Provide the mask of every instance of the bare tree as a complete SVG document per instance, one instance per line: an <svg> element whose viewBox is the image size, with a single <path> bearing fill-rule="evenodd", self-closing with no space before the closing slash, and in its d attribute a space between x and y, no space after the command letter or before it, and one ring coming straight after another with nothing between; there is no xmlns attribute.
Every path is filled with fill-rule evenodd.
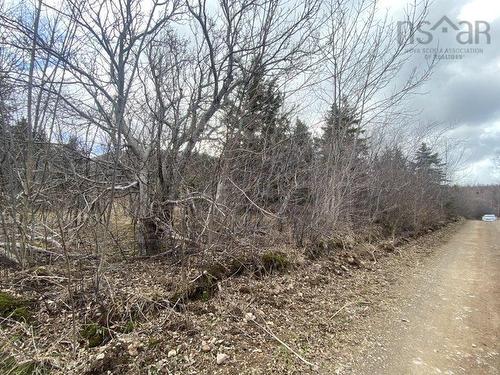
<svg viewBox="0 0 500 375"><path fill-rule="evenodd" d="M322 161L316 168L318 192L313 222L327 222L334 227L339 221L346 226L356 218L365 216L366 212L357 210L358 202L368 198L370 185L376 181L370 180L370 163L371 153L360 154L364 148L364 139L370 135L373 130L401 115L401 105L406 97L415 91L429 76L433 62L421 71L405 71L412 52L411 38L427 11L427 4L414 2L406 16L412 26L402 30L385 15L380 12L376 1L363 0L354 2L346 1L334 1L326 3L324 7L327 17L322 54L320 58L323 80L317 87L320 98L328 104L332 111L329 128L333 134L325 145ZM389 86L396 79L400 79L402 84ZM350 121L356 126L347 126Z"/></svg>
<svg viewBox="0 0 500 375"><path fill-rule="evenodd" d="M58 10L41 3L36 9L44 8L49 17L45 22L52 25L52 33L37 33L16 17L3 17L6 23L31 43L33 49L47 56L51 64L62 68L52 79L61 84L62 90L57 91L54 86L42 87L45 91L58 96L68 112L110 140L114 156L107 201L108 223L116 189L138 189L139 198L136 213L139 225L138 238L142 251L157 252L160 238L173 236L171 211L179 199L182 176L195 148L215 134L218 126L216 115L236 87L244 86L252 75L256 65L265 66L267 70L290 75L308 54L318 3L305 4L267 0L261 1L221 2L211 10L206 3L155 2L146 10L139 1L127 0L118 2L66 1ZM63 31L63 41L50 39L56 31ZM124 174L129 181L117 187L118 176ZM158 162L151 171L151 162L154 157ZM28 76L28 88L35 87ZM191 39L182 37L187 29Z"/></svg>

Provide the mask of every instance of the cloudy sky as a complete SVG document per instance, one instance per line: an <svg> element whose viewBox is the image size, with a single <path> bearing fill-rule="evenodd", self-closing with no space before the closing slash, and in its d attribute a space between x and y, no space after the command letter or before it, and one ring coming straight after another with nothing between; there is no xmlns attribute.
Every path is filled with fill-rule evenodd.
<svg viewBox="0 0 500 375"><path fill-rule="evenodd" d="M447 32L443 32L441 25L432 32L433 41L429 44L417 46L414 63L424 62L425 53L421 49L436 47L461 49L450 54L454 56L440 60L435 69L432 76L421 90L423 94L413 97L411 104L418 111L423 122L437 122L442 129L449 129L446 136L463 147L461 170L457 174L456 183L500 183L500 177L494 166L495 157L500 155L500 0L433 0L427 19L433 27L443 16L447 16L452 22L468 21L475 25L475 21L482 21L479 26L482 31L489 25L490 44L487 43L485 34L480 34L478 43L460 44L456 41L456 35L467 26L462 24L460 31L455 31L448 25ZM400 0L383 0L382 4L396 17L402 10L406 1ZM465 51L464 47L477 50Z"/></svg>

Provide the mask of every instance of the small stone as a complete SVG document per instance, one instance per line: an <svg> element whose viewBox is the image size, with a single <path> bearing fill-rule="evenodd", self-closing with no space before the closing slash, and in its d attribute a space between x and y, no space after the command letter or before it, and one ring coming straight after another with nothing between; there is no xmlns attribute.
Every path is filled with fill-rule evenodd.
<svg viewBox="0 0 500 375"><path fill-rule="evenodd" d="M167 361L164 359L162 359L156 362L156 367L161 369L165 364Z"/></svg>
<svg viewBox="0 0 500 375"><path fill-rule="evenodd" d="M255 316L253 313L249 312L250 313L246 313L243 320L246 322L250 321L254 321L256 317Z"/></svg>
<svg viewBox="0 0 500 375"><path fill-rule="evenodd" d="M229 359L229 356L227 354L223 353L219 353L217 354L216 363L219 365L223 364L225 362Z"/></svg>
<svg viewBox="0 0 500 375"><path fill-rule="evenodd" d="M472 344L472 347L475 348L478 346L476 344Z"/></svg>
<svg viewBox="0 0 500 375"><path fill-rule="evenodd" d="M128 352L130 356L137 356L138 354L138 350L136 346L130 345L128 348Z"/></svg>
<svg viewBox="0 0 500 375"><path fill-rule="evenodd" d="M205 341L202 341L201 348L202 351L205 352L210 352L211 348L209 344Z"/></svg>
<svg viewBox="0 0 500 375"><path fill-rule="evenodd" d="M97 355L96 358L98 360L103 360L105 358L105 354L103 353L101 353Z"/></svg>
<svg viewBox="0 0 500 375"><path fill-rule="evenodd" d="M130 356L137 356L139 353L140 348L141 350L142 344L142 343L137 341L133 341L127 346L127 350Z"/></svg>
<svg viewBox="0 0 500 375"><path fill-rule="evenodd" d="M175 349L173 349L169 351L167 357L169 358L173 357L177 355L177 353Z"/></svg>

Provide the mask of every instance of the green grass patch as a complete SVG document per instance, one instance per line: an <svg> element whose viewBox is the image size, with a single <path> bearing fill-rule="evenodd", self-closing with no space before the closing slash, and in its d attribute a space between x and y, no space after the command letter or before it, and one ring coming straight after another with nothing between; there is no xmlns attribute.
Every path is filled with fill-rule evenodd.
<svg viewBox="0 0 500 375"><path fill-rule="evenodd" d="M31 320L30 307L30 301L15 297L8 293L4 292L0 292L0 317L14 319L14 320L27 322Z"/></svg>
<svg viewBox="0 0 500 375"><path fill-rule="evenodd" d="M50 373L49 369L41 363L35 361L31 361L20 363L17 362L14 357L6 355L0 352L0 374L13 375L44 375Z"/></svg>
<svg viewBox="0 0 500 375"><path fill-rule="evenodd" d="M109 330L105 327L97 323L90 323L84 325L80 331L80 336L87 341L87 343L90 348L99 346L105 343L110 340L110 335Z"/></svg>

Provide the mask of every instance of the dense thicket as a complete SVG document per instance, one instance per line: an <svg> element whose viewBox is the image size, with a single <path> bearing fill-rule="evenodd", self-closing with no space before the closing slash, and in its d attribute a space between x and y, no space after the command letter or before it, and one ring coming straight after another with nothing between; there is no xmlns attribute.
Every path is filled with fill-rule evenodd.
<svg viewBox="0 0 500 375"><path fill-rule="evenodd" d="M390 23L379 18L376 2L364 1L365 6L355 7L348 1L298 2L272 0L244 1L222 1L209 7L205 2L155 1L148 7L136 0L119 0L102 2L65 0L57 10L37 1L28 8L16 5L1 10L1 41L0 156L1 248L24 264L40 253L67 256L84 252L152 255L161 252L172 254L252 246L258 241L293 241L300 246L344 232L393 236L403 231L418 231L444 220L448 216L447 171L436 150L416 139L404 143L379 141L385 130L377 128L377 142L373 138L381 114L385 121L396 121L403 99L427 77L428 71L413 75L389 93L387 87L406 64L409 51L404 42L415 30L397 38ZM314 114L308 107L301 112L320 119L321 131L312 131L311 125L297 117L294 105L328 90L328 109ZM421 18L426 10L414 7L413 19ZM296 88L305 76L310 84Z"/></svg>

